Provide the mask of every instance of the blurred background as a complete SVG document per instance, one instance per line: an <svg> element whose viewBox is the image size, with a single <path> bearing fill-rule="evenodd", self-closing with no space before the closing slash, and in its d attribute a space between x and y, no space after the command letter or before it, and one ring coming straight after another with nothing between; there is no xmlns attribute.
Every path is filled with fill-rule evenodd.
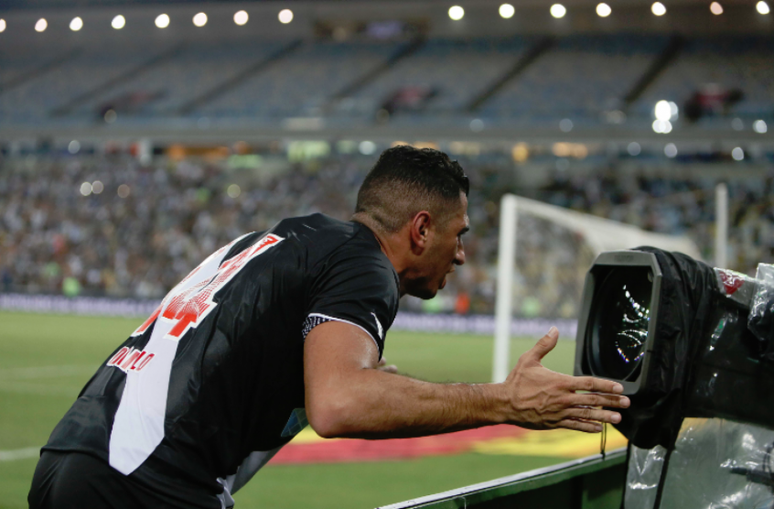
<svg viewBox="0 0 774 509"><path fill-rule="evenodd" d="M402 316L465 318L465 331L494 314L501 196L507 193L693 241L706 262L724 259L726 267L753 275L757 264L774 260L774 34L769 2L750 0L610 0L510 1L394 1L367 0L219 2L131 0L3 0L0 4L0 406L0 478L16 479L0 486L0 507L22 507L36 451L95 367L172 286L215 249L245 232L269 228L283 217L321 212L346 220L353 210L357 189L380 152L398 143L437 148L457 158L471 178L470 232L465 239L468 262L434 301L402 300ZM513 311L517 319L565 323L572 338L583 278L595 254L581 232L543 218L519 214ZM416 347L396 336L394 358L432 380L488 381L491 346L486 336L460 336L451 344L427 335L424 345L437 341L437 352L417 361ZM395 475L396 492L367 492L353 507L396 501L536 466L473 456L472 463L402 491L425 467L384 467L377 476ZM290 507L291 479L309 479L319 474L273 470L255 493L277 493L264 507ZM728 190L728 241L720 254L715 251L716 186L722 182ZM75 310L78 314L131 315L136 319L105 323L61 314ZM572 371L572 345L567 345L555 369ZM402 329L429 329L439 321L415 320Z"/></svg>

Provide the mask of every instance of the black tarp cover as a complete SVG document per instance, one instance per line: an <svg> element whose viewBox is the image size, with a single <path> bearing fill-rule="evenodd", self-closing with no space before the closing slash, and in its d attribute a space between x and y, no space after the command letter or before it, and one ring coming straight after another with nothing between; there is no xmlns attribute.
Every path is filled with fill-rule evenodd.
<svg viewBox="0 0 774 509"><path fill-rule="evenodd" d="M648 392L631 396L632 404L628 409L621 410L622 420L615 426L631 443L640 448L649 449L658 445L671 449L676 440L684 417L687 376L696 353L700 339L707 332L704 318L708 316L719 293L713 268L682 253L673 253L650 247L640 247L635 250L654 253L663 275L661 285L656 337L660 339L655 343L651 354Z"/></svg>

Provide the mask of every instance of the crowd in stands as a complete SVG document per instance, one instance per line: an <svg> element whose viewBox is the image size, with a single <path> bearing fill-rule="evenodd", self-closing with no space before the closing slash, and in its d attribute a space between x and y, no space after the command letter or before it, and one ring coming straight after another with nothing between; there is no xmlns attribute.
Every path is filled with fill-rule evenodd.
<svg viewBox="0 0 774 509"><path fill-rule="evenodd" d="M129 155L29 156L0 158L0 291L159 299L212 251L247 232L265 230L284 217L321 212L346 220L351 214L358 189L375 156L340 154L292 163L282 151L255 159L261 163L250 169L236 167L225 159L158 156L145 166ZM674 178L622 171L610 166L587 175L557 172L548 185L523 193L553 204L633 224L658 232L687 234L697 242L708 261L712 260L715 179L705 178ZM459 158L473 181L469 212L472 230L465 238L468 263L455 274L446 290L432 301L405 298L404 309L427 311L490 314L494 308L500 195L518 191L501 176L515 169L510 154L496 154L481 158ZM578 234L534 217L524 216L519 219L515 311L520 317L576 317L583 277L594 256ZM729 180L731 231L729 267L753 274L758 262L774 262L774 178Z"/></svg>

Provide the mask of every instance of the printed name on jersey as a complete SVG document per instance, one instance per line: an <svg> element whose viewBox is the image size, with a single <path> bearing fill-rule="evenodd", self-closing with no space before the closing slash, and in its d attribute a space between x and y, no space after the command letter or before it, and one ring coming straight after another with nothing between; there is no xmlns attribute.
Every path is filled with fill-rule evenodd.
<svg viewBox="0 0 774 509"><path fill-rule="evenodd" d="M236 275L245 265L256 257L285 239L276 235L269 234L252 246L226 261L218 267L207 266L214 256L211 256L195 269L169 293L161 304L154 312L132 335L133 337L143 334L160 316L164 319L176 323L167 334L165 338L177 341L190 329L196 327L218 305L213 300L214 295ZM240 237L214 254L221 254L244 237ZM200 281L191 287L186 285L195 273ZM202 274L197 274L200 270L204 270Z"/></svg>
<svg viewBox="0 0 774 509"><path fill-rule="evenodd" d="M154 354L128 347L123 347L108 361L106 365L116 367L127 373L130 371L141 371L152 360L155 355Z"/></svg>

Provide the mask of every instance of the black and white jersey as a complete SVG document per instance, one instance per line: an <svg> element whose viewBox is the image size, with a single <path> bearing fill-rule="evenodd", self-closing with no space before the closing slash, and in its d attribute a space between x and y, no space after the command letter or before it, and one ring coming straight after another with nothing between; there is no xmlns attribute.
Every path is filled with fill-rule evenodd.
<svg viewBox="0 0 774 509"><path fill-rule="evenodd" d="M303 344L307 333L318 324L332 320L350 323L366 331L383 353L385 332L394 321L399 299L399 278L370 229L355 222L343 222L319 214L284 220L267 232L247 234L212 254L172 290L157 309L97 371L52 434L44 450L85 452L102 458L114 468L171 499L205 507L220 507L215 496L223 490L217 479L231 475L254 451L267 451L253 462L268 458L305 426L303 367Z"/></svg>

